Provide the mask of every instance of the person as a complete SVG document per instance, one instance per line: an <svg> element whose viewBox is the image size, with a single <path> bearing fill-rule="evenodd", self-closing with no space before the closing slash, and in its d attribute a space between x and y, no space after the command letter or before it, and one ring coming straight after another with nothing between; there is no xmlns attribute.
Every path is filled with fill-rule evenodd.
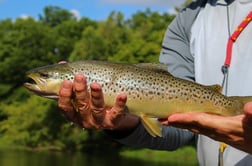
<svg viewBox="0 0 252 166"><path fill-rule="evenodd" d="M162 137L153 137L148 134L140 122L138 117L125 113L125 108L127 100L127 95L122 93L117 96L114 106L109 108L104 102L103 95L101 86L97 83L90 83L90 93L88 90L86 77L81 74L76 74L73 83L69 81L64 81L61 86L58 104L62 111L69 120L85 128L103 130L113 138L118 141L126 145L163 150L174 150L193 141L197 141L197 152L199 165L251 165L252 161L252 102L247 103L244 107L244 113L240 115L229 117L225 117L203 113L177 113L159 121L163 124L162 129ZM169 26L165 34L160 55L160 62L167 64L169 72L173 75L180 78L191 80L204 85L215 84L222 84L224 81L223 87L227 96L247 96L252 95L252 74L251 56L252 48L252 23L247 26L233 44L232 53L232 61L226 66L229 72L223 73L221 69L224 63L226 56L227 42L232 33L252 8L252 0L235 0L198 0L180 12ZM71 96L75 93L79 113L75 111L71 102ZM222 142L229 144L226 146Z"/></svg>

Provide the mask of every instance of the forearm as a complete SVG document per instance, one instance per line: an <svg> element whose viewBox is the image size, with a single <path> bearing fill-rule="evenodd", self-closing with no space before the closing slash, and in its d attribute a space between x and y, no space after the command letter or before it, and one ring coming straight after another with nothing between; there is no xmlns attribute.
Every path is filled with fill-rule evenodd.
<svg viewBox="0 0 252 166"><path fill-rule="evenodd" d="M192 133L186 130L179 129L171 127L165 126L162 127L162 137L154 137L150 136L143 126L141 125L143 124L139 124L131 133L123 134L119 135L125 137L118 137L117 133L111 131L107 133L119 142L126 145L136 147L147 148L161 150L175 150L180 147L190 143L191 142L195 140L195 135Z"/></svg>

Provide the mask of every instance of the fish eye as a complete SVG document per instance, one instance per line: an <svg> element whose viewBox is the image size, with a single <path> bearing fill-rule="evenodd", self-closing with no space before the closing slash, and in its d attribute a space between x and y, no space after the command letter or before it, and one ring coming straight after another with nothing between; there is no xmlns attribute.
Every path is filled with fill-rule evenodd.
<svg viewBox="0 0 252 166"><path fill-rule="evenodd" d="M53 74L53 78L58 79L59 77L59 73L57 72Z"/></svg>

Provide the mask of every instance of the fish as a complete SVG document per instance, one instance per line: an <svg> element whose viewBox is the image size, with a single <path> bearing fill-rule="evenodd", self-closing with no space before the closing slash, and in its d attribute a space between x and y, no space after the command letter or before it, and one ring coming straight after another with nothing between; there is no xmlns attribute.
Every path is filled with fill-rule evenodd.
<svg viewBox="0 0 252 166"><path fill-rule="evenodd" d="M220 115L221 116L232 116L242 114L244 104L249 101L252 101L252 97L248 96L240 97L236 96L228 97L221 93L221 86L217 85L206 86L187 80L175 77L169 73L165 64L155 63L141 63L135 64L108 62L106 61L96 61L85 60L81 61L77 61L61 64L55 64L39 67L31 70L26 73L26 76L32 81L24 83L24 87L37 95L51 99L58 99L61 83L65 80L74 81L74 74L81 73L86 76L88 85L93 82L99 83L103 90L105 102L108 106L113 106L116 96L120 93L125 93L127 96L127 101L126 105L129 113L140 117L141 122L148 132L148 133L154 137L162 137L162 125L156 120L159 119L165 118L174 113L178 113L201 112Z"/></svg>

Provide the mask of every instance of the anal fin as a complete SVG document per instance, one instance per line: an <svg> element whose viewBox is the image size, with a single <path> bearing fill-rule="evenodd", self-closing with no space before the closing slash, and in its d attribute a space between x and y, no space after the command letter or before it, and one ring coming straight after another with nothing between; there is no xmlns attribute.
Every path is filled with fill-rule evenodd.
<svg viewBox="0 0 252 166"><path fill-rule="evenodd" d="M149 117L145 115L141 115L141 117L140 115L141 121L143 125L149 134L154 137L159 136L157 137L162 137L162 130L161 125L157 120L150 118Z"/></svg>

